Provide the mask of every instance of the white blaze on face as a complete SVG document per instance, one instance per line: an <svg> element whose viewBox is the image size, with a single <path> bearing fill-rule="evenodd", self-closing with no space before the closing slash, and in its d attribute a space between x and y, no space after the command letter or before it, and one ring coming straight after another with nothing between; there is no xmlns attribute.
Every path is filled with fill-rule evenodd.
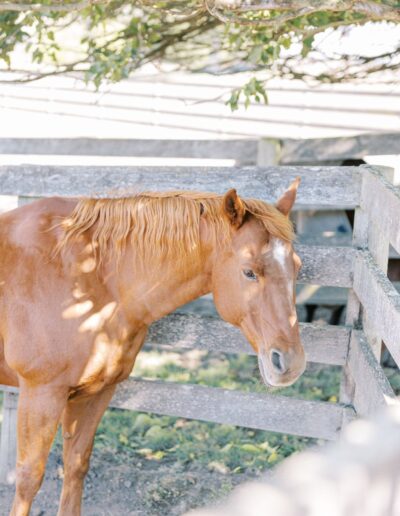
<svg viewBox="0 0 400 516"><path fill-rule="evenodd" d="M287 260L289 256L289 252L288 248L283 241L277 238L272 238L271 245L272 255L274 259L279 265L282 270L285 271L287 270ZM287 280L287 285L289 296L293 296L293 282L290 276Z"/></svg>
<svg viewBox="0 0 400 516"><path fill-rule="evenodd" d="M287 248L282 240L275 238L274 238L272 242L272 254L274 258L279 264L281 268L285 268L287 256L288 256Z"/></svg>

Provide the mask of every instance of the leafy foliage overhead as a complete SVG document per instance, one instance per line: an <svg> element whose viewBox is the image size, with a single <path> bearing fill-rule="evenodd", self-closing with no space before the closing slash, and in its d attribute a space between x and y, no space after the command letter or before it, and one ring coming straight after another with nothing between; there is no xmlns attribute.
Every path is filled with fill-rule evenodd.
<svg viewBox="0 0 400 516"><path fill-rule="evenodd" d="M169 63L184 69L217 73L235 72L245 70L262 70L265 74L262 80L253 78L241 88L233 92L230 100L231 108L237 108L240 99L266 101L265 81L272 76L302 79L319 82L335 82L364 78L377 72L398 70L400 66L400 43L389 51L374 55L353 55L344 53L330 57L329 68L324 63L325 56L315 57L315 40L318 34L328 30L346 31L348 27L383 21L393 24L400 22L400 2L393 0L341 0L337 1L329 0L167 0L163 1L141 0L126 2L119 0L88 0L61 2L50 0L44 2L28 1L4 2L0 1L0 60L5 68L19 73L6 80L22 82L36 80L45 76L69 72L82 72L86 80L98 86L104 81L118 81L129 76L133 71L147 63ZM29 70L20 70L14 65L15 51L22 47L33 65ZM305 66L310 60L310 55L318 66Z"/></svg>

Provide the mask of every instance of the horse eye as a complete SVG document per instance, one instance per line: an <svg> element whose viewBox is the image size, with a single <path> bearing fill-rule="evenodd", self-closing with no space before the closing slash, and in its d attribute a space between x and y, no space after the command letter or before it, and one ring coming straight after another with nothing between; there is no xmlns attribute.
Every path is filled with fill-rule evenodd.
<svg viewBox="0 0 400 516"><path fill-rule="evenodd" d="M249 269L245 269L244 271L243 269L243 273L246 278L252 281L257 281L257 276L253 271Z"/></svg>

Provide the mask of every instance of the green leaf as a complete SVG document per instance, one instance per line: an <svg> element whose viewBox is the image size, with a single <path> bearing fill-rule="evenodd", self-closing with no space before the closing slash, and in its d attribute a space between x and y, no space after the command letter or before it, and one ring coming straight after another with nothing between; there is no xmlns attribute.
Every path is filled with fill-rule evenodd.
<svg viewBox="0 0 400 516"><path fill-rule="evenodd" d="M244 451L258 454L259 453L262 451L259 447L253 444L247 443L246 443L241 446L241 449Z"/></svg>

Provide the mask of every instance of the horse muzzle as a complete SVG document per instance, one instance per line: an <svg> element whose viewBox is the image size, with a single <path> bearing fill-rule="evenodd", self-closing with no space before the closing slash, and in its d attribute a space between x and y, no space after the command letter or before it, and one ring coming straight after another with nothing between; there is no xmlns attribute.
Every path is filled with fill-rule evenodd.
<svg viewBox="0 0 400 516"><path fill-rule="evenodd" d="M282 387L291 385L301 376L305 369L306 365L305 355L302 345L296 345L296 350L289 348L288 352L273 346L268 350L261 349L258 355L258 362L261 376L265 384L271 386Z"/></svg>

